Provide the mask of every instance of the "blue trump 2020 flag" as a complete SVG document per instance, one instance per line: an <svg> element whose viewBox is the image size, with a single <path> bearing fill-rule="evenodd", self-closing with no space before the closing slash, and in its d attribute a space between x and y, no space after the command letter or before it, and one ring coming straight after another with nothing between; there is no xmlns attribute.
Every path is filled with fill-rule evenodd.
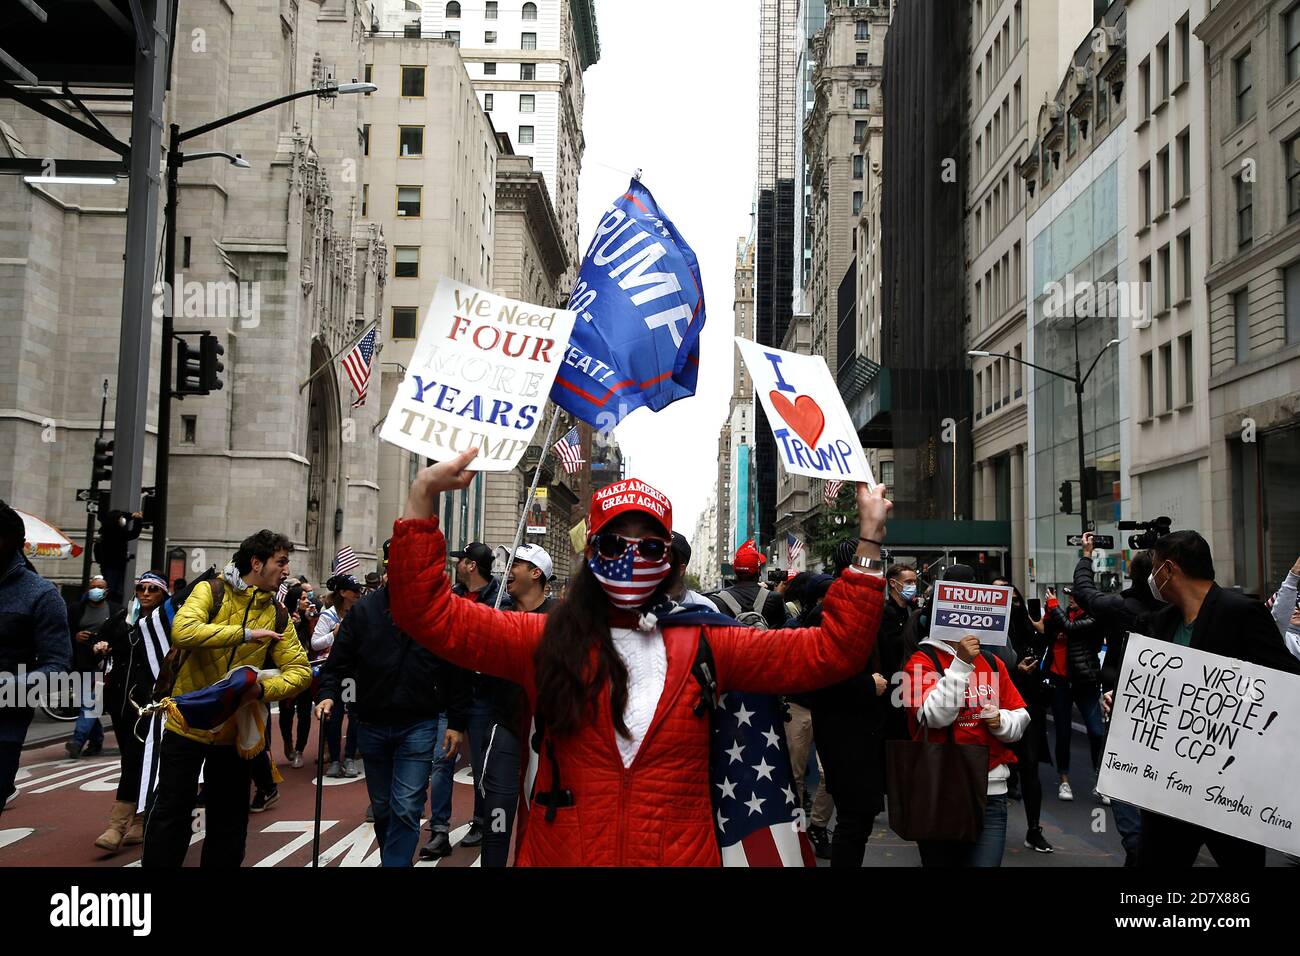
<svg viewBox="0 0 1300 956"><path fill-rule="evenodd" d="M642 405L656 411L695 393L699 359L699 334L705 323L705 305L697 257L641 182L635 179L605 213L590 244L568 305L579 316L551 393L552 400L574 416L598 428L610 428Z"/></svg>

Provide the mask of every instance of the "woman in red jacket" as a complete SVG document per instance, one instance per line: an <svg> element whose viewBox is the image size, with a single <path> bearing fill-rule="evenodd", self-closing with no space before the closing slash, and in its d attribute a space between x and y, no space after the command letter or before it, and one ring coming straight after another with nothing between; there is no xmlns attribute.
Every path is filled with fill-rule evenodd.
<svg viewBox="0 0 1300 956"><path fill-rule="evenodd" d="M593 496L585 563L575 576L563 604L548 616L505 613L452 597L445 571L446 542L436 519L439 493L468 487L473 451L422 470L412 485L404 516L395 524L388 577L393 618L402 630L449 662L522 684L546 735L534 792L537 805L518 849L517 865L718 866L720 861L711 808L708 721L694 712L702 692L691 671L702 634L711 648L719 691L804 692L842 680L862 670L874 643L883 604L883 576L878 555L890 506L882 486L857 488L861 538L853 566L826 594L822 627L768 632L739 627L660 626L648 609L661 602L674 569L670 546L671 504L661 493L634 478L605 487Z"/></svg>

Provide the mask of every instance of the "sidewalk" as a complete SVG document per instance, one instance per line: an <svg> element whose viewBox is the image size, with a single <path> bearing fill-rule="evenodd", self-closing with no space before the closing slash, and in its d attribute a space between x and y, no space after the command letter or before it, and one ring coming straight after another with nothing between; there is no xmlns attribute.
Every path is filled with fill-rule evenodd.
<svg viewBox="0 0 1300 956"><path fill-rule="evenodd" d="M71 738L76 721L60 721L51 719L42 712L38 711L29 728L22 750L29 750L55 743L63 743ZM106 733L112 729L107 717L100 717L101 723Z"/></svg>

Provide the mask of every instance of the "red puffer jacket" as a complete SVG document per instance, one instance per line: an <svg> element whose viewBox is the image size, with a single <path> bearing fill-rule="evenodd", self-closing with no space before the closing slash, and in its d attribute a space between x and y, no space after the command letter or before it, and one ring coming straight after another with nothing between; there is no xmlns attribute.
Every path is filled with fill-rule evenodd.
<svg viewBox="0 0 1300 956"><path fill-rule="evenodd" d="M575 805L559 809L549 824L538 810L525 829L516 864L523 866L719 866L720 858L713 827L710 791L708 722L692 713L701 691L691 674L701 627L666 628L667 675L657 709L631 767L624 768L617 746L608 693L601 694L598 717L573 734L553 740L562 786L574 793ZM457 665L508 679L525 687L532 705L536 695L534 655L546 621L545 616L494 611L483 605L452 598L446 573L445 539L433 518L396 522L390 552L389 587L393 619L401 629L437 655ZM765 632L741 627L707 627L720 690L778 693L806 691L838 682L862 670L874 645L883 605L883 578L850 572L833 584L824 601L823 627ZM536 788L539 793L551 788L550 762L541 760Z"/></svg>

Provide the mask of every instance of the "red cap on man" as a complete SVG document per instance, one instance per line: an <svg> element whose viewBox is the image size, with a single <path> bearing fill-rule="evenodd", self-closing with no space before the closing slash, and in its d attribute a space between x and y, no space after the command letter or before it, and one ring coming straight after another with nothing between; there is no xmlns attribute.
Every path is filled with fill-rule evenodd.
<svg viewBox="0 0 1300 956"><path fill-rule="evenodd" d="M757 550L752 539L749 539L738 549L734 557L733 566L734 570L741 573L756 574L767 559Z"/></svg>
<svg viewBox="0 0 1300 956"><path fill-rule="evenodd" d="M595 535L608 522L619 515L631 511L640 511L662 524L666 532L671 536L672 528L672 506L668 498L656 489L639 479L631 478L605 486L594 493L588 520L588 534Z"/></svg>

